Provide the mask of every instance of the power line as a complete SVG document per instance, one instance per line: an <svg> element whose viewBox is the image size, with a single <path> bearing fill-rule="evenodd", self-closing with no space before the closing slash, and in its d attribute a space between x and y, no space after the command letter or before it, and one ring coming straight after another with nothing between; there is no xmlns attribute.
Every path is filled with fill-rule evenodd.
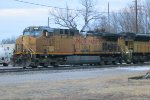
<svg viewBox="0 0 150 100"><path fill-rule="evenodd" d="M63 8L51 6L43 4L36 3L24 1L22 0L13 0L15 1L27 4L39 6L51 8L60 9L65 9L67 8ZM69 9L68 10L80 11L82 10Z"/></svg>
<svg viewBox="0 0 150 100"><path fill-rule="evenodd" d="M15 1L23 3L32 5L45 7L57 9L62 9L66 10L66 8L56 7L43 4L36 3L32 2L29 2L21 0L13 0ZM79 11L83 11L82 10L70 9L67 10ZM98 12L101 13L109 13L107 12Z"/></svg>

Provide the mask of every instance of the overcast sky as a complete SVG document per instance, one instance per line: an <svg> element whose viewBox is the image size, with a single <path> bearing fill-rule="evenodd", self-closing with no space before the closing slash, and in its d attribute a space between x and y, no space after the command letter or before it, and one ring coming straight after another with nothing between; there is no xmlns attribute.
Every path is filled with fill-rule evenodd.
<svg viewBox="0 0 150 100"><path fill-rule="evenodd" d="M47 24L47 19L49 15L49 9L51 9L52 8L37 6L23 3L15 1L16 0L1 0L0 7L0 40L4 38L4 39L10 37L14 36L18 36L22 34L23 29L28 26L42 26L42 25L46 26ZM96 8L103 12L107 12L107 7L108 1L110 4L110 9L113 11L117 11L123 8L129 4L130 4L134 3L132 1L134 0L97 0L97 3ZM70 8L75 9L79 8L81 6L79 0L21 0L24 1L31 2L40 4L45 5L56 7L60 7L64 8L66 4L69 5ZM50 24L51 27L55 27L54 24Z"/></svg>

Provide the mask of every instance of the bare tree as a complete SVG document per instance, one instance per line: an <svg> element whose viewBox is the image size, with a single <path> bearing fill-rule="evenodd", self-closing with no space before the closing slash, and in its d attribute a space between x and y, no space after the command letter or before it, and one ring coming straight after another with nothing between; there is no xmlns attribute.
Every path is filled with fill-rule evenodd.
<svg viewBox="0 0 150 100"><path fill-rule="evenodd" d="M109 26L107 22L109 22L106 20L108 20L106 16L101 16L101 18L100 18L93 23L94 29L95 31L100 32L108 32L109 30Z"/></svg>
<svg viewBox="0 0 150 100"><path fill-rule="evenodd" d="M118 20L119 24L121 28L121 31L124 32L135 32L136 31L134 27L135 27L135 22L134 13L130 7L129 8L125 8L119 13Z"/></svg>
<svg viewBox="0 0 150 100"><path fill-rule="evenodd" d="M148 33L150 32L150 8L149 4L150 6L150 1L149 0L145 0L145 8L144 6L145 10L144 8L145 12L145 24L146 30L145 28L147 34Z"/></svg>
<svg viewBox="0 0 150 100"><path fill-rule="evenodd" d="M118 22L119 22L121 27L122 27L122 31L125 32L136 32L136 14L135 7L131 5L132 6L129 6L122 11L121 12L118 19L119 19ZM141 8L142 6L140 4L139 2L138 8L137 11L138 9L137 20L138 27L137 25L138 33L146 33L147 29L146 30L147 24L147 13L148 13L145 9Z"/></svg>
<svg viewBox="0 0 150 100"><path fill-rule="evenodd" d="M82 7L81 9L76 11L72 10L71 11L67 5L65 10L60 9L56 9L52 11L51 10L51 15L53 16L55 23L61 26L66 27L70 29L77 29L77 25L81 24L82 22L77 22L76 19L81 19L81 15L82 16L83 22L83 24L81 30L82 31L93 29L102 31L109 32L108 29L112 32L116 33L123 32L136 32L136 14L135 5L130 5L127 7L119 11L121 12L117 13L112 13L110 16L110 24L108 23L108 19L105 14L103 15L97 12L96 13L95 7L96 3L95 0L80 0ZM146 33L150 32L150 2L149 0L145 0L146 2L141 5L145 7L141 8L140 3L138 3L138 15L137 13L138 21L137 19L138 27L138 32L141 33Z"/></svg>
<svg viewBox="0 0 150 100"><path fill-rule="evenodd" d="M50 14L53 18L56 25L57 24L63 27L66 27L70 29L75 29L76 30L77 29L77 25L76 21L75 21L78 16L78 14L74 12L71 11L67 5L66 8L67 9L55 9L51 11L50 10Z"/></svg>
<svg viewBox="0 0 150 100"><path fill-rule="evenodd" d="M116 33L118 33L120 30L118 20L118 13L112 12L111 16L110 20L111 18L110 22L111 20L111 24L110 27L111 27L110 31Z"/></svg>
<svg viewBox="0 0 150 100"><path fill-rule="evenodd" d="M81 2L81 6L82 4L83 8L80 12L83 17L84 21L84 24L81 30L81 31L85 31L83 30L87 27L90 27L89 24L92 20L93 20L93 21L98 19L101 18L101 15L97 12L94 10L95 2L94 0L80 0Z"/></svg>
<svg viewBox="0 0 150 100"><path fill-rule="evenodd" d="M90 28L89 22L90 23L92 21L94 21L100 18L100 14L94 10L95 3L94 2L96 1L92 0L81 0L81 5L84 7L81 9L76 10L70 9L69 8L67 5L65 10L63 9L54 9L50 11L50 15L52 16L55 23L56 24L60 25L60 26L69 28L70 29L77 29L77 25L81 24L81 21L80 23L78 22L77 24L77 19L81 19L81 15L83 17L84 23L82 29L81 27L81 32L82 30L83 32L86 27Z"/></svg>

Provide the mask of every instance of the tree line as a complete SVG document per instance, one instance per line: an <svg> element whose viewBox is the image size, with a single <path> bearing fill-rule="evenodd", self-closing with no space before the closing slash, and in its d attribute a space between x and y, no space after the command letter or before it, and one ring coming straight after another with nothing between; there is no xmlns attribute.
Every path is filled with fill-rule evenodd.
<svg viewBox="0 0 150 100"><path fill-rule="evenodd" d="M3 44L14 44L16 40L16 38L15 37L11 37L11 38L2 39L0 43Z"/></svg>
<svg viewBox="0 0 150 100"><path fill-rule="evenodd" d="M136 33L136 11L135 4L133 4L133 2L125 8L119 10L119 12L110 12L109 17L108 16L106 13L102 13L98 12L95 8L96 4L96 1L94 0L80 0L80 4L82 5L82 8L75 10L70 9L68 5L66 5L66 9L54 9L50 11L50 15L52 16L52 21L53 19L54 23L59 25L63 27L66 27L70 29L77 29L77 25L78 27L81 23L81 22L83 23L82 27L80 31L83 31L87 29L90 31L92 30L103 32L109 32L116 33L125 32L129 32ZM146 0L143 2L138 2L137 11L137 25L138 33L150 33L150 0Z"/></svg>

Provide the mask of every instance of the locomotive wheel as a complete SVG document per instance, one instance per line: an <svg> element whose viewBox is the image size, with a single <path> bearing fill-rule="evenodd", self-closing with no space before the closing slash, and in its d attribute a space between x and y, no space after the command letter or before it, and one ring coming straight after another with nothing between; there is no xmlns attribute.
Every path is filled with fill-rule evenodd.
<svg viewBox="0 0 150 100"><path fill-rule="evenodd" d="M32 66L32 68L37 68L37 66Z"/></svg>
<svg viewBox="0 0 150 100"><path fill-rule="evenodd" d="M112 61L112 64L115 65L117 64L116 61Z"/></svg>
<svg viewBox="0 0 150 100"><path fill-rule="evenodd" d="M101 60L100 65L104 65L104 61L102 61Z"/></svg>
<svg viewBox="0 0 150 100"><path fill-rule="evenodd" d="M57 62L53 62L50 64L54 67L58 67L59 66L55 63Z"/></svg>
<svg viewBox="0 0 150 100"><path fill-rule="evenodd" d="M39 65L46 68L49 67L44 63L40 63Z"/></svg>
<svg viewBox="0 0 150 100"><path fill-rule="evenodd" d="M138 62L137 61L133 61L133 64L137 64Z"/></svg>
<svg viewBox="0 0 150 100"><path fill-rule="evenodd" d="M49 66L45 65L42 67L46 68Z"/></svg>
<svg viewBox="0 0 150 100"><path fill-rule="evenodd" d="M7 63L3 63L3 66L8 66L8 64Z"/></svg>
<svg viewBox="0 0 150 100"><path fill-rule="evenodd" d="M90 66L95 66L95 64L90 64Z"/></svg>
<svg viewBox="0 0 150 100"><path fill-rule="evenodd" d="M110 65L108 63L108 61L104 61L105 66L106 65Z"/></svg>
<svg viewBox="0 0 150 100"><path fill-rule="evenodd" d="M26 67L23 67L23 69L26 69Z"/></svg>
<svg viewBox="0 0 150 100"><path fill-rule="evenodd" d="M142 64L145 62L142 60L139 62Z"/></svg>
<svg viewBox="0 0 150 100"><path fill-rule="evenodd" d="M37 66L35 65L30 65L31 68L37 68Z"/></svg>
<svg viewBox="0 0 150 100"><path fill-rule="evenodd" d="M131 64L131 62L126 62L126 64Z"/></svg>
<svg viewBox="0 0 150 100"><path fill-rule="evenodd" d="M53 65L53 67L60 67L57 65Z"/></svg>

